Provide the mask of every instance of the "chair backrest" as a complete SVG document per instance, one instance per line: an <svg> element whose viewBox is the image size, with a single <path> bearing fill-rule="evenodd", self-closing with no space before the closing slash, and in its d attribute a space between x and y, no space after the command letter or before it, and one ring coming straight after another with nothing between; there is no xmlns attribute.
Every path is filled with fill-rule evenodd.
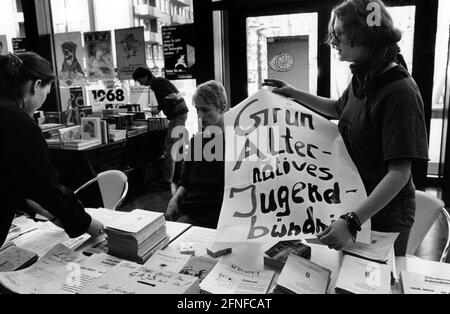
<svg viewBox="0 0 450 314"><path fill-rule="evenodd" d="M101 194L104 208L108 209L115 210L119 207L124 200L127 194L128 190L128 179L126 175L122 172L117 170L112 170L99 173L97 177L91 180L75 191L75 194L77 194L84 189L97 181Z"/></svg>
<svg viewBox="0 0 450 314"><path fill-rule="evenodd" d="M128 191L128 178L123 172L115 170L107 171L98 174L97 179L105 208L115 210L119 207L125 198Z"/></svg>
<svg viewBox="0 0 450 314"><path fill-rule="evenodd" d="M411 230L407 248L407 254L414 255L417 250L419 246L434 223L439 216L443 209L445 205L442 201L431 195L427 193L420 191L416 191L415 195L416 197L416 208L415 221L413 225Z"/></svg>

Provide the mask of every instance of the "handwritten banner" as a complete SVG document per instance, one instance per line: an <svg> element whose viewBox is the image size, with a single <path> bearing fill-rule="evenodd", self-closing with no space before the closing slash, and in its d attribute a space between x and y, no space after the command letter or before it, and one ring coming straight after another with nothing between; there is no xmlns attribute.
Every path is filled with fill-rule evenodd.
<svg viewBox="0 0 450 314"><path fill-rule="evenodd" d="M225 151L226 151L224 200L218 227L217 242L267 242L313 238L341 216L353 209L367 197L362 181L346 149L345 145L336 125L299 104L263 89L225 115ZM358 235L358 242L369 243L371 226L369 221Z"/></svg>

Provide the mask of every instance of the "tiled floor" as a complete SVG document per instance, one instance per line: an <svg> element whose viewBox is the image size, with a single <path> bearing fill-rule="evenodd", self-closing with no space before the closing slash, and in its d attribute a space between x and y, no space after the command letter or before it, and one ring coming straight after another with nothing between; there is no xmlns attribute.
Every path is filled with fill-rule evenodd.
<svg viewBox="0 0 450 314"><path fill-rule="evenodd" d="M439 261L447 240L449 232L447 224L444 215L441 215L434 225L433 225L416 253L417 256L428 260ZM125 211L130 211L134 209L141 209L161 212L165 212L168 203L171 197L171 194L168 190L167 192L149 193L142 196L122 207L120 210ZM439 190L435 189L427 189L427 192L439 198L441 197ZM450 263L450 256L447 257L447 262Z"/></svg>

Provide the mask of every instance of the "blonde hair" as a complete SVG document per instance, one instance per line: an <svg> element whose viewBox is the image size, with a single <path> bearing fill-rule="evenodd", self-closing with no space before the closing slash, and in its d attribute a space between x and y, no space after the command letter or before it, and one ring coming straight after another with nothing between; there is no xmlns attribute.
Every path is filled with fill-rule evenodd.
<svg viewBox="0 0 450 314"><path fill-rule="evenodd" d="M225 112L229 110L228 100L225 88L218 81L211 80L199 86L194 94L193 98L194 104L199 98L206 104L212 105L218 109L224 110L222 111Z"/></svg>

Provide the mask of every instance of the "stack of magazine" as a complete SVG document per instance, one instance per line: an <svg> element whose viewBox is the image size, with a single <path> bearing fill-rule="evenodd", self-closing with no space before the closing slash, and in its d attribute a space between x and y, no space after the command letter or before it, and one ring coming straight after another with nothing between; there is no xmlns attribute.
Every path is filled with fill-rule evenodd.
<svg viewBox="0 0 450 314"><path fill-rule="evenodd" d="M110 223L106 231L108 238L108 248L109 254L141 264L143 264L157 251L165 247L168 243L168 237L166 231L165 217L163 213L159 213L141 210L136 210Z"/></svg>

